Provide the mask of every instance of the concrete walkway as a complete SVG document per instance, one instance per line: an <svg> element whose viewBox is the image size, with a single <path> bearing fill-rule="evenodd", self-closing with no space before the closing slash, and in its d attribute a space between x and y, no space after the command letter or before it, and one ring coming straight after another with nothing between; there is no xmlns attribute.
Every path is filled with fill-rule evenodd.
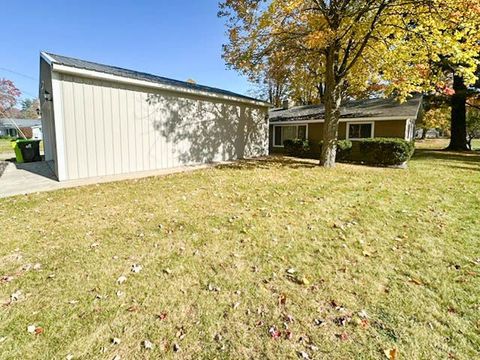
<svg viewBox="0 0 480 360"><path fill-rule="evenodd" d="M0 176L0 198L10 197L11 196L56 190L94 184L140 178L154 176L158 176L202 169L214 166L214 164L208 164L204 165L183 167L171 169L150 171L93 178L60 182L57 181L55 176L46 162L41 162L18 164L9 162L2 176Z"/></svg>

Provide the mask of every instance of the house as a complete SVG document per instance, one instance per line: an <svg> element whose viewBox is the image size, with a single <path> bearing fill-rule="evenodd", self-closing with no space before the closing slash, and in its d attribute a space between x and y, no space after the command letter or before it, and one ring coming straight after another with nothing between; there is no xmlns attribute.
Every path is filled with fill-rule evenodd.
<svg viewBox="0 0 480 360"><path fill-rule="evenodd" d="M42 139L42 132L41 119L20 119L0 118L0 136L21 137L20 131L28 138L38 139Z"/></svg>
<svg viewBox="0 0 480 360"><path fill-rule="evenodd" d="M415 135L415 125L422 113L422 96L416 96L403 103L390 99L372 99L351 101L342 106L338 134L338 139L358 140L364 138L386 137L393 138L400 138L411 141ZM270 110L269 115L270 119L269 134L270 141L269 148L272 153L283 151L283 142L288 139L308 139L312 145L312 150L319 149L318 144L323 140L324 106L318 105L291 107L286 101L284 107Z"/></svg>
<svg viewBox="0 0 480 360"><path fill-rule="evenodd" d="M42 52L40 56L40 98L44 139L45 159L60 181L148 171L243 158L268 155L268 103L220 89L175 80L140 72Z"/></svg>

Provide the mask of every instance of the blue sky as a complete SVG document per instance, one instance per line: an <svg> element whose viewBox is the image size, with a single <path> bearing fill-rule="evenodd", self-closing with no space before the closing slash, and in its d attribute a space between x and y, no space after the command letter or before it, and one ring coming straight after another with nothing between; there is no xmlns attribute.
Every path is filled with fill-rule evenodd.
<svg viewBox="0 0 480 360"><path fill-rule="evenodd" d="M227 70L221 55L222 51L221 46L226 40L223 19L217 18L218 0L52 0L45 1L33 0L22 0L8 1L4 0L1 5L3 35L0 41L0 76L13 80L23 93L23 97L36 97L38 91L39 51L44 50L59 54L151 73L180 80L191 78L202 84L218 87L244 94L251 88L247 81L232 70ZM20 73L26 76L15 74L4 69Z"/></svg>

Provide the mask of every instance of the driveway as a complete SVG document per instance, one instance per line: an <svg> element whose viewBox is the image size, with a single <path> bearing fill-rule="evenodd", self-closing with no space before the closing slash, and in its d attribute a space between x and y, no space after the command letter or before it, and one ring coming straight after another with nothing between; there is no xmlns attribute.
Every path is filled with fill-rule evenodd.
<svg viewBox="0 0 480 360"><path fill-rule="evenodd" d="M42 191L54 190L58 188L60 183L56 181L55 175L51 170L46 162L39 162L18 164L11 162L6 162L6 168L0 178L0 198L16 195Z"/></svg>

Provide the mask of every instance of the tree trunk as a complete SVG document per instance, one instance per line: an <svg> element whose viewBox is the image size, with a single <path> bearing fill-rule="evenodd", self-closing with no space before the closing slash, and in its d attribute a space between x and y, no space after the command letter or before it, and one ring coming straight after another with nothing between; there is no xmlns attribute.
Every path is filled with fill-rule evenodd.
<svg viewBox="0 0 480 360"><path fill-rule="evenodd" d="M337 146L338 130L338 126L340 117L341 97L342 93L343 81L338 79L336 72L337 68L337 60L338 54L335 48L332 47L327 50L326 65L326 78L324 98L325 106L323 138L322 151L320 161L321 166L329 168L335 166L335 162Z"/></svg>
<svg viewBox="0 0 480 360"><path fill-rule="evenodd" d="M462 77L460 76L454 75L454 81L453 88L455 92L451 99L451 137L450 144L447 149L451 150L460 151L468 150L467 142L466 119L467 88Z"/></svg>

